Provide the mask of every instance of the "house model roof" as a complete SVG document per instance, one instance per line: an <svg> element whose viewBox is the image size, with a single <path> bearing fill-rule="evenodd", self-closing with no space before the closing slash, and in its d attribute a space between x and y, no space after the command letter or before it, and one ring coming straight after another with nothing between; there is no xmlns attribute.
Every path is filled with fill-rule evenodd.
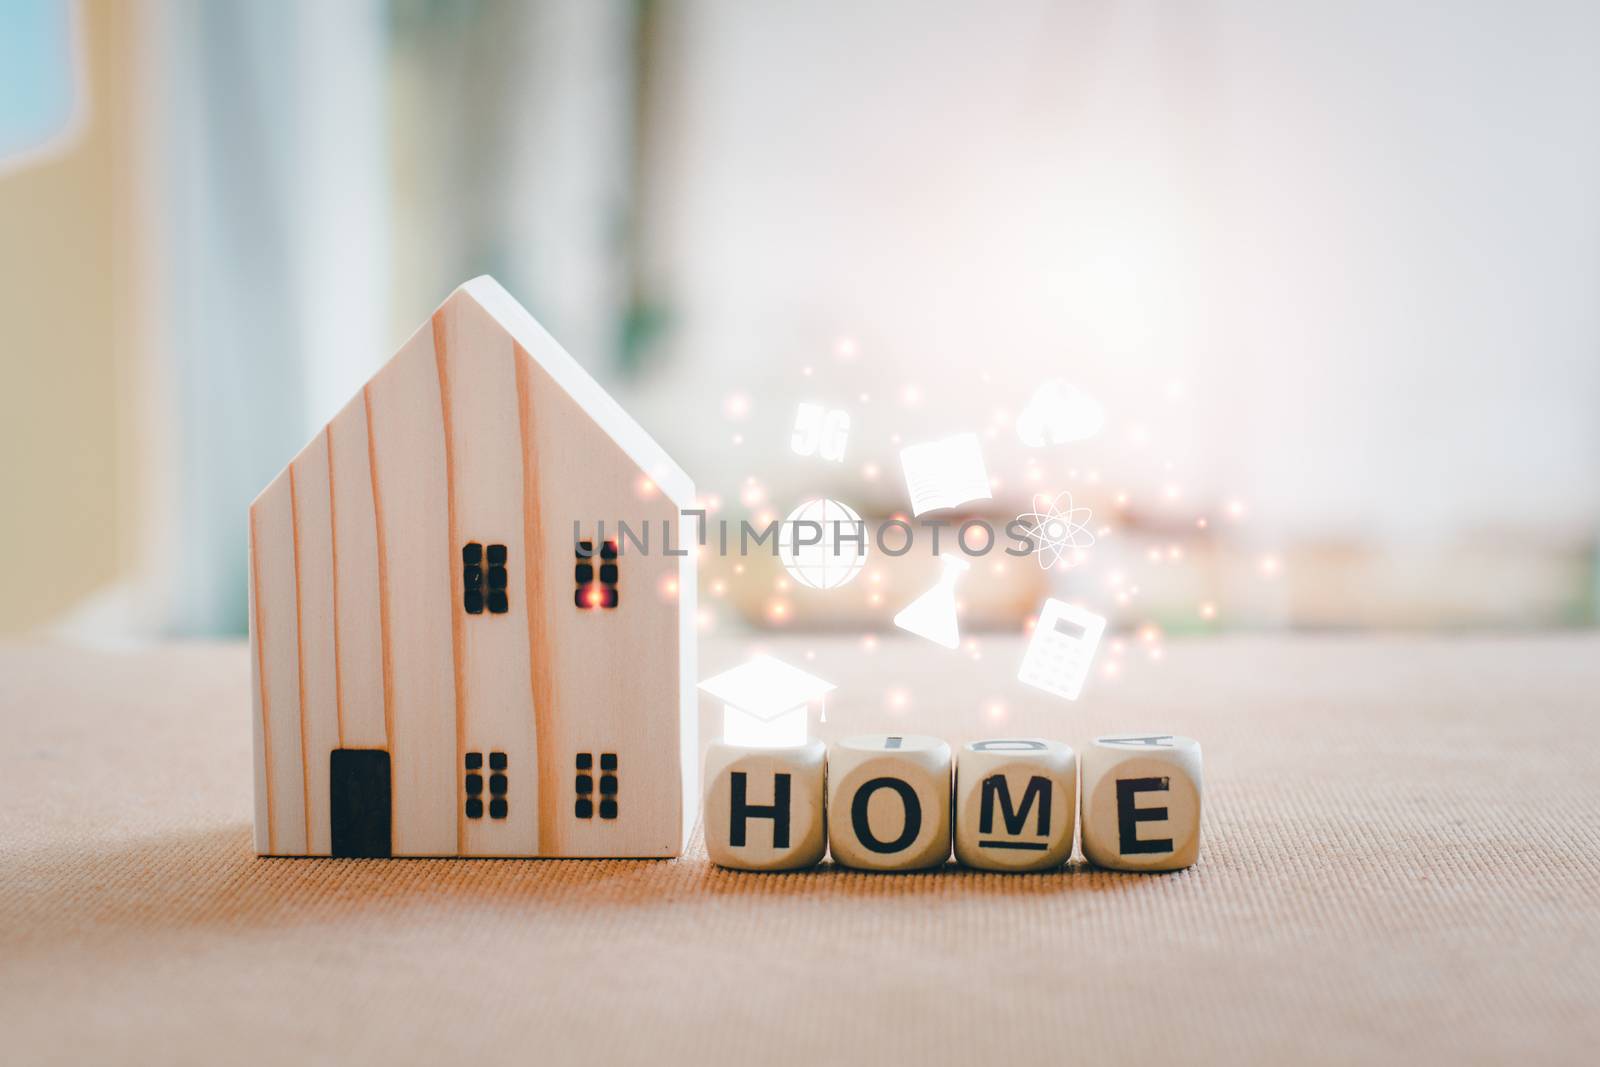
<svg viewBox="0 0 1600 1067"><path fill-rule="evenodd" d="M700 689L730 705L764 721L816 699L835 688L833 684L767 655L759 655L742 665L731 669L701 683Z"/></svg>
<svg viewBox="0 0 1600 1067"><path fill-rule="evenodd" d="M493 278L485 274L465 283L455 291L474 300L575 400L661 490L664 495L682 508L692 507L694 494L691 479L599 383Z"/></svg>

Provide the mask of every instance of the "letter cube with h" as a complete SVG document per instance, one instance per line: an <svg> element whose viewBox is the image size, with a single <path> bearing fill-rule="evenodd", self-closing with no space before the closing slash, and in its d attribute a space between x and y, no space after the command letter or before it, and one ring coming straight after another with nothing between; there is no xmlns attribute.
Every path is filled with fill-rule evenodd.
<svg viewBox="0 0 1600 1067"><path fill-rule="evenodd" d="M1082 838L1085 857L1099 867L1129 871L1167 871L1188 867L1197 860L1200 843L1202 784L1200 744L1192 739L1168 734L1129 734L1096 738L1082 753Z"/></svg>
<svg viewBox="0 0 1600 1067"><path fill-rule="evenodd" d="M1073 848L1077 801L1077 762L1073 748L1060 742L1038 739L992 739L969 743L960 749L955 770L955 854L959 862L970 867L996 871L1040 871L1058 867L1070 857Z"/></svg>
<svg viewBox="0 0 1600 1067"><path fill-rule="evenodd" d="M714 863L727 868L757 871L783 871L812 866L822 861L827 843L825 796L826 750L822 742L814 740L800 746L757 748L714 741L709 745L705 765L704 834L709 857Z"/></svg>

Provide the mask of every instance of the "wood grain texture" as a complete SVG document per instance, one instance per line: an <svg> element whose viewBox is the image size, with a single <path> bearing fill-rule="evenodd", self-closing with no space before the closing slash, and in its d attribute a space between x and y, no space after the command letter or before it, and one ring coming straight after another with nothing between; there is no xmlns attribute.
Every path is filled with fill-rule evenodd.
<svg viewBox="0 0 1600 1067"><path fill-rule="evenodd" d="M389 748L384 706L383 637L379 583L379 557L364 395L358 395L337 414L327 428L330 470L329 480L334 592L336 660L341 745L354 748Z"/></svg>
<svg viewBox="0 0 1600 1067"><path fill-rule="evenodd" d="M680 558L662 554L661 523L676 523L677 506L658 493L640 488L642 473L629 457L588 419L576 402L553 382L541 365L530 359L527 364L531 398L529 453L538 466L539 509L548 532L538 563L550 587L544 598L550 696L548 764L562 782L552 854L575 856L674 856L681 848L681 789L677 594L667 584L678 579ZM651 555L640 555L624 543L619 564L619 607L614 610L580 610L573 605L574 522L584 538L597 538L603 520L607 537L616 537L619 520L635 531L650 529ZM618 820L572 818L574 758L579 752L617 754L619 766Z"/></svg>
<svg viewBox="0 0 1600 1067"><path fill-rule="evenodd" d="M254 806L253 837L255 852L263 855L272 854L275 844L271 830L271 789L270 734L267 726L263 637L257 590L260 584L256 547L256 513L253 505L248 515L249 559L249 581L247 587L248 620L252 639L249 659L254 779Z"/></svg>
<svg viewBox="0 0 1600 1067"><path fill-rule="evenodd" d="M561 788L564 767L557 757L554 740L554 695L551 681L554 656L549 636L552 606L547 600L547 589L561 585L555 581L546 583L543 564L546 540L537 462L523 461L523 550L521 554L531 696L533 707L537 785L538 855L559 855L560 813L564 794ZM532 439L533 402L532 395L532 359L517 346L513 360L518 408L520 448L526 457Z"/></svg>
<svg viewBox="0 0 1600 1067"><path fill-rule="evenodd" d="M290 465L296 540L297 618L304 786L308 855L328 855L331 850L329 811L329 754L340 745L334 590L334 580L328 438L326 432L320 433Z"/></svg>
<svg viewBox="0 0 1600 1067"><path fill-rule="evenodd" d="M469 542L505 545L509 575L524 569L523 462L513 346L509 338L473 301L454 298L434 316L434 339L444 380L450 383L445 424L450 428L452 543L455 547L455 630L461 716L458 754L505 752L509 783L506 819L461 817L462 855L487 856L532 855L539 851L539 781L530 668L528 602L520 583L507 589L509 609L505 614L470 615L461 610L460 546Z"/></svg>
<svg viewBox="0 0 1600 1067"><path fill-rule="evenodd" d="M287 855L306 854L306 820L299 687L298 616L292 493L287 470L265 489L251 507L252 565L255 598L253 639L258 642L260 670L257 700L263 742L261 767L267 778L267 833L269 853Z"/></svg>
<svg viewBox="0 0 1600 1067"><path fill-rule="evenodd" d="M382 503L379 519L383 533L383 562L388 579L389 695L392 718L393 846L396 855L451 855L459 853L455 808L459 780L456 771L456 687L451 629L454 609L451 577L458 557L449 540L447 505L448 479L442 425L442 409L431 329L424 327L369 384L371 432L376 461L374 482Z"/></svg>
<svg viewBox="0 0 1600 1067"><path fill-rule="evenodd" d="M683 848L686 812L697 795L694 681L694 555L666 554L667 542L684 549L677 511L692 488L685 477L548 336L491 282L481 279L459 289L304 450L252 507L252 630L257 678L258 852L322 856L330 851L329 764L336 748L381 748L391 753L393 855L672 856ZM574 524L584 537L617 539L619 521L650 541L648 555L623 542L616 609L585 610L576 606ZM464 611L463 545L505 548L508 611ZM579 818L575 811L575 756L617 756L618 818ZM485 786L494 752L506 757L505 817L467 808L465 754L482 754Z"/></svg>

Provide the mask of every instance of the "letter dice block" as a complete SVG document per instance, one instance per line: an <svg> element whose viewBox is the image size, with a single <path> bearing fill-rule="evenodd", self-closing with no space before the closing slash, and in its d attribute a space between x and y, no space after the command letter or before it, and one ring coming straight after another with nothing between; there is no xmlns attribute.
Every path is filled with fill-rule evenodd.
<svg viewBox="0 0 1600 1067"><path fill-rule="evenodd" d="M1077 801L1077 758L1072 748L1060 742L1038 739L996 739L971 742L960 749L955 774L955 852L957 860L970 867L998 871L1039 871L1058 867L1069 858L1073 847Z"/></svg>
<svg viewBox="0 0 1600 1067"><path fill-rule="evenodd" d="M1082 834L1084 855L1099 867L1130 871L1167 871L1188 867L1197 861L1200 843L1202 782L1200 745L1192 739L1173 735L1131 735L1100 736L1082 752Z"/></svg>
<svg viewBox="0 0 1600 1067"><path fill-rule="evenodd" d="M830 749L828 783L829 841L834 861L848 866L877 871L906 871L944 864L950 853L952 756L949 744L938 738L917 735L889 736L857 736L837 743Z"/></svg>
<svg viewBox="0 0 1600 1067"><path fill-rule="evenodd" d="M826 747L816 739L800 747L744 747L718 741L709 744L704 767L705 799L703 809L705 843L711 860L722 867L758 871L790 870L814 865L822 861L827 843L825 795Z"/></svg>

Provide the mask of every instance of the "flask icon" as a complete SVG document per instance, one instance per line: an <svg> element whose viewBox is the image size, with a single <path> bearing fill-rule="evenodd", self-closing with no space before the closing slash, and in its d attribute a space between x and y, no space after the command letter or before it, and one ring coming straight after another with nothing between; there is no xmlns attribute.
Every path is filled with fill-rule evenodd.
<svg viewBox="0 0 1600 1067"><path fill-rule="evenodd" d="M938 582L897 614L893 621L896 626L952 650L959 648L960 640L956 601L956 585L962 575L970 569L970 563L960 556L942 555L940 559L943 568Z"/></svg>

